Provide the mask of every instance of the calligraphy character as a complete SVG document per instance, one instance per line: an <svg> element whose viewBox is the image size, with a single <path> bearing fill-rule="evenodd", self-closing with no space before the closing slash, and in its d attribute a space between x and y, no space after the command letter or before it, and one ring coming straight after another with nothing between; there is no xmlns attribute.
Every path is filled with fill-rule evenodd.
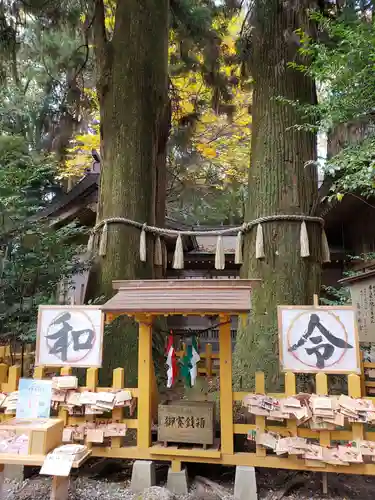
<svg viewBox="0 0 375 500"><path fill-rule="evenodd" d="M185 419L183 416L178 416L176 419L178 428L182 428L184 427L184 423Z"/></svg>
<svg viewBox="0 0 375 500"><path fill-rule="evenodd" d="M324 344L321 344L318 346L311 348L306 348L306 353L309 355L315 354L317 358L317 362L316 364L317 368L324 368L325 364L325 360L326 361L333 355L334 351L334 346L328 343ZM321 349L323 349L323 352L320 352Z"/></svg>
<svg viewBox="0 0 375 500"><path fill-rule="evenodd" d="M335 350L335 347L340 349L353 348L353 346L349 344L344 340L337 337L323 326L318 315L316 314L311 314L310 319L306 333L300 338L298 342L289 348L289 353L297 350L304 345L309 339L316 347L308 348L304 349L309 356L315 354L317 359L316 366L320 369L325 367L325 361L331 358ZM316 327L322 335L311 337ZM323 335L328 342L329 343L323 343Z"/></svg>
<svg viewBox="0 0 375 500"><path fill-rule="evenodd" d="M58 332L46 336L47 339L56 340L55 344L50 348L49 353L57 355L60 354L63 362L67 362L67 356L69 344L69 334L71 334L73 343L73 350L75 351L92 349L94 338L94 331L91 329L87 329L75 331L68 321L71 319L71 314L67 312L58 317L53 324L62 326ZM80 337L86 334L88 335L86 340L80 343Z"/></svg>

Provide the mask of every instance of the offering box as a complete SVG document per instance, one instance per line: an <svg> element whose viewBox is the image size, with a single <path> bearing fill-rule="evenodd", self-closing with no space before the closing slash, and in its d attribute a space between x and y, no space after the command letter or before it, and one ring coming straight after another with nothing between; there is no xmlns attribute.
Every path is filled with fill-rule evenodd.
<svg viewBox="0 0 375 500"><path fill-rule="evenodd" d="M165 443L172 442L196 444L208 445L212 445L214 440L214 404L210 402L187 401L183 400L170 402L158 405L158 440Z"/></svg>

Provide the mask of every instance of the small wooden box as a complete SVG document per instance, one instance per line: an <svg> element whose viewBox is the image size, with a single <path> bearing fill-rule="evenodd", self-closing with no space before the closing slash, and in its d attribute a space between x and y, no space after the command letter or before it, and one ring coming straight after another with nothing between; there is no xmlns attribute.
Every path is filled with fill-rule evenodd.
<svg viewBox="0 0 375 500"><path fill-rule="evenodd" d="M212 445L214 441L214 403L210 402L180 401L175 401L165 404L158 405L158 441L165 442L172 442L196 444Z"/></svg>
<svg viewBox="0 0 375 500"><path fill-rule="evenodd" d="M63 420L57 419L18 419L14 418L0 425L0 430L12 431L19 435L26 434L29 438L29 442L28 455L45 455L53 449L62 444L62 436L64 425Z"/></svg>

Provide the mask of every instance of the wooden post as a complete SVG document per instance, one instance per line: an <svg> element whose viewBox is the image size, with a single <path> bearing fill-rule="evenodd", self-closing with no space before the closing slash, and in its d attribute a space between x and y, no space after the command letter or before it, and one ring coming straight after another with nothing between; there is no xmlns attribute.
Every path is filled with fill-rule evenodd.
<svg viewBox="0 0 375 500"><path fill-rule="evenodd" d="M171 468L172 472L180 472L181 470L181 461L176 460L172 460L171 463Z"/></svg>
<svg viewBox="0 0 375 500"><path fill-rule="evenodd" d="M125 379L124 372L124 368L118 368L113 371L113 381L112 385L113 389L120 389L124 388ZM112 417L113 421L117 422L121 422L123 418L123 408L121 407L119 408L114 408L112 411ZM111 437L111 448L120 448L123 441L123 437Z"/></svg>
<svg viewBox="0 0 375 500"><path fill-rule="evenodd" d="M98 368L88 368L86 374L86 382L87 390L90 391L95 391L98 383Z"/></svg>
<svg viewBox="0 0 375 500"><path fill-rule="evenodd" d="M159 394L156 376L155 373L155 368L153 363L152 361L151 380L151 407L152 417L153 423L157 423L158 413L159 398Z"/></svg>
<svg viewBox="0 0 375 500"><path fill-rule="evenodd" d="M326 374L322 373L317 373L315 379L316 377L316 391L318 395L328 395L328 378ZM331 431L325 430L320 430L320 445L322 446L329 447L331 443L330 432Z"/></svg>
<svg viewBox="0 0 375 500"><path fill-rule="evenodd" d="M33 348L32 344L27 344L25 348L24 359L23 373L25 377L29 377L30 375L30 366L31 368L33 358L35 353L32 352Z"/></svg>
<svg viewBox="0 0 375 500"><path fill-rule="evenodd" d="M313 297L313 306L315 307L319 307L319 296L316 294L314 294Z"/></svg>
<svg viewBox="0 0 375 500"><path fill-rule="evenodd" d="M58 414L59 418L60 418L64 421L64 425L65 427L68 423L69 413L68 415L68 410L65 408L60 407L60 404ZM60 375L63 376L68 376L72 374L72 368L70 367L62 367L60 371Z"/></svg>
<svg viewBox="0 0 375 500"><path fill-rule="evenodd" d="M72 367L64 366L66 367L62 367L60 371L60 375L63 376L71 376L72 374Z"/></svg>
<svg viewBox="0 0 375 500"><path fill-rule="evenodd" d="M6 383L8 374L8 365L5 363L0 363L0 384Z"/></svg>
<svg viewBox="0 0 375 500"><path fill-rule="evenodd" d="M220 412L221 434L221 449L223 454L233 455L234 451L233 436L233 399L232 376L232 351L230 323L230 316L220 316L220 322L224 324L219 325L219 340L220 362Z"/></svg>
<svg viewBox="0 0 375 500"><path fill-rule="evenodd" d="M287 397L292 396L296 394L296 377L294 373L290 372L286 372L285 375L285 393ZM287 427L292 436L298 436L297 423L295 420L290 420L290 418L287 422Z"/></svg>
<svg viewBox="0 0 375 500"><path fill-rule="evenodd" d="M322 373L318 373L315 378L316 380L316 393L319 395L328 395L328 378L326 374ZM329 430L320 430L319 435L320 445L324 447L329 447L331 443L331 435ZM322 490L324 495L328 495L328 477L327 472L322 472Z"/></svg>
<svg viewBox="0 0 375 500"><path fill-rule="evenodd" d="M206 368L206 375L207 377L211 377L212 375L212 344L208 343L207 342L205 350L206 358L205 362Z"/></svg>
<svg viewBox="0 0 375 500"><path fill-rule="evenodd" d="M138 406L137 415L138 423L137 444L138 448L147 449L151 446L151 395L152 373L152 317L146 316L141 316L136 318L139 324L138 368Z"/></svg>
<svg viewBox="0 0 375 500"><path fill-rule="evenodd" d="M40 380L43 379L44 373L44 366L36 366L34 370L33 378L36 379Z"/></svg>
<svg viewBox="0 0 375 500"><path fill-rule="evenodd" d="M364 358L362 354L361 359L361 390L362 396L364 399L367 395L366 392L366 379L365 381L366 375L364 365Z"/></svg>
<svg viewBox="0 0 375 500"><path fill-rule="evenodd" d="M255 372L255 390L256 394L265 394L265 379L264 372ZM264 433L266 429L266 420L264 416L256 416L256 431L260 433ZM256 456L266 457L266 448L256 445Z"/></svg>
<svg viewBox="0 0 375 500"><path fill-rule="evenodd" d="M18 390L18 385L21 372L21 367L18 365L14 366L11 366L9 369L7 392L12 392Z"/></svg>
<svg viewBox="0 0 375 500"><path fill-rule="evenodd" d="M355 374L350 374L348 377L348 392L350 397L357 398L361 398L361 381L359 376ZM362 423L352 423L352 440L364 440L364 431Z"/></svg>
<svg viewBox="0 0 375 500"><path fill-rule="evenodd" d="M69 485L70 479L69 481L69 477L53 476L52 481L52 488L51 493L50 500L68 500Z"/></svg>
<svg viewBox="0 0 375 500"><path fill-rule="evenodd" d="M96 368L88 368L86 374L86 382L87 390L90 391L95 391L98 383L98 369ZM87 422L91 422L95 420L95 416L93 415L86 415L85 418ZM88 442L86 436L85 441L85 443L88 448L92 448L92 443Z"/></svg>

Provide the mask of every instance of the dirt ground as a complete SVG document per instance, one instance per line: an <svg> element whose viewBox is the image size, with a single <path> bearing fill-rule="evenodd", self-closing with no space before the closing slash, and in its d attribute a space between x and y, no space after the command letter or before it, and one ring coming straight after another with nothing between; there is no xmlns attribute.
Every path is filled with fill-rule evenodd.
<svg viewBox="0 0 375 500"><path fill-rule="evenodd" d="M91 461L72 476L69 500L196 500L233 499L234 473L234 468L228 468L198 464L188 464L189 482L189 494L176 497L170 494L164 487L166 481L167 469L166 464L156 464L156 470L157 488L153 488L141 495L132 493L129 489L131 469L131 463L108 461ZM328 496L324 496L322 492L321 473L308 473L266 469L257 469L257 481L259 498L263 500L298 500L323 499L328 500L349 499L373 500L375 488L375 478L371 477L333 474L328 474L328 484L329 492ZM7 481L5 487L5 500L49 500L52 479L38 475L38 470L29 471L31 477L24 481ZM209 487L194 479L198 474L215 482L226 493L225 497L218 495Z"/></svg>

